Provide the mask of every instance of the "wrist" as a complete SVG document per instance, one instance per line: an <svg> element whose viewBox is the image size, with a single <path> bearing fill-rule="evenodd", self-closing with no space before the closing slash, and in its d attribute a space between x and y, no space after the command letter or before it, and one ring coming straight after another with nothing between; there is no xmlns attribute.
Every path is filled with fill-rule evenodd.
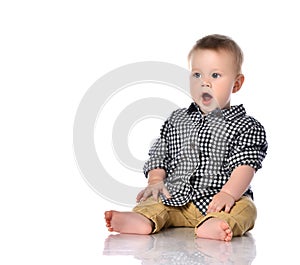
<svg viewBox="0 0 300 265"><path fill-rule="evenodd" d="M153 184L157 184L155 183L161 182L165 179L159 176L152 176L148 178L148 184L152 185Z"/></svg>
<svg viewBox="0 0 300 265"><path fill-rule="evenodd" d="M239 200L236 198L235 197L230 191L229 191L221 189L223 190L219 191L228 195L235 201Z"/></svg>
<svg viewBox="0 0 300 265"><path fill-rule="evenodd" d="M159 182L161 182L165 179L166 175L166 174L165 170L160 168L155 168L157 169L154 169L148 172L148 184L155 184Z"/></svg>

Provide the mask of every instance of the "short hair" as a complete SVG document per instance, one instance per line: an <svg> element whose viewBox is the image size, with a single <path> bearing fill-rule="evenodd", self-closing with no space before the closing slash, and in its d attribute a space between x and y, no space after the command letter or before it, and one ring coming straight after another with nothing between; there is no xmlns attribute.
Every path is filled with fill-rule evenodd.
<svg viewBox="0 0 300 265"><path fill-rule="evenodd" d="M189 62L193 53L193 52L199 49L206 49L218 51L222 50L225 51L231 52L234 57L237 68L237 73L241 73L244 56L242 51L238 44L229 37L223 35L217 34L213 34L204 37L198 40L192 48L188 55L188 60Z"/></svg>

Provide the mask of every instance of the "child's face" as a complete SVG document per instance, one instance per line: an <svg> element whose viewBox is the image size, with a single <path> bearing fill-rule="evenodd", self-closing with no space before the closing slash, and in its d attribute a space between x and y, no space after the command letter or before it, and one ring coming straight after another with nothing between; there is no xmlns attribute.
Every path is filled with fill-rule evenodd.
<svg viewBox="0 0 300 265"><path fill-rule="evenodd" d="M221 50L222 51L217 51L206 49L198 49L193 52L190 61L191 67L190 90L192 98L199 106L204 113L207 113L217 108L223 109L230 107L230 103L231 93L237 92L241 87L244 80L244 76L237 73L236 67L233 56L231 53Z"/></svg>

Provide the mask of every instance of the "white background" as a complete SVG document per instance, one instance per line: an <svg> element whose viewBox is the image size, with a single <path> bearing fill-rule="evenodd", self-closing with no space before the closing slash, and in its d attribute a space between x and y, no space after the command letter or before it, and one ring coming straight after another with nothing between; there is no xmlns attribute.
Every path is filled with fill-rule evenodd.
<svg viewBox="0 0 300 265"><path fill-rule="evenodd" d="M297 255L296 247L290 242L294 238L299 238L298 160L299 144L298 108L299 72L299 15L296 1L169 1L88 1L1 1L0 8L0 115L1 130L0 145L1 177L0 192L0 264L7 264L100 264L106 258L101 256L106 231L102 212L107 209L125 209L102 198L89 187L79 172L74 155L72 143L73 124L77 108L84 94L98 78L120 66L130 63L149 60L167 62L187 68L186 56L195 41L206 34L215 33L229 35L240 44L245 54L244 72L246 79L243 88L233 99L233 103L244 103L249 113L262 122L268 131L269 151L262 170L258 172L253 184L259 214L257 224L254 230L258 252L253 264L265 264L273 260L278 262Z"/></svg>

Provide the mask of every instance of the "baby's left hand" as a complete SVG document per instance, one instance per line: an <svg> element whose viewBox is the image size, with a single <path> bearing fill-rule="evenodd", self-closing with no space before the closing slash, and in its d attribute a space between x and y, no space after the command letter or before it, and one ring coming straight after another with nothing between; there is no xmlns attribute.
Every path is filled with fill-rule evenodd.
<svg viewBox="0 0 300 265"><path fill-rule="evenodd" d="M229 214L230 210L235 203L235 199L232 196L225 192L220 191L220 192L215 195L210 203L208 207L207 213L218 212L219 212L224 209L225 212Z"/></svg>

